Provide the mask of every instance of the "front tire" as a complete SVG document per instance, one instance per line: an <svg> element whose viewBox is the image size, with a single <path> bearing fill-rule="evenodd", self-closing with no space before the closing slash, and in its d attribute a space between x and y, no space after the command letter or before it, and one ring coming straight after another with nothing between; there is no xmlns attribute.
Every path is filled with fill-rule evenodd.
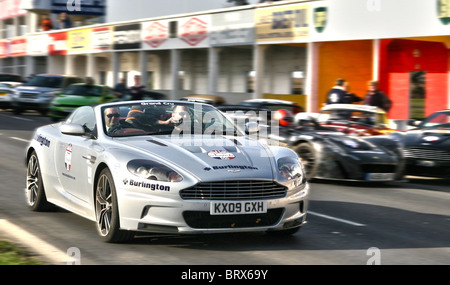
<svg viewBox="0 0 450 285"><path fill-rule="evenodd" d="M133 236L133 232L125 231L120 230L119 215L116 191L113 179L110 170L106 168L101 171L97 183L95 193L95 198L96 224L98 233L104 241L111 243L117 243L129 241Z"/></svg>
<svg viewBox="0 0 450 285"><path fill-rule="evenodd" d="M25 191L27 204L30 209L37 212L44 211L48 211L52 209L53 205L47 201L43 184L42 176L41 172L38 158L36 152L33 151L29 158L27 162L27 178L26 187Z"/></svg>

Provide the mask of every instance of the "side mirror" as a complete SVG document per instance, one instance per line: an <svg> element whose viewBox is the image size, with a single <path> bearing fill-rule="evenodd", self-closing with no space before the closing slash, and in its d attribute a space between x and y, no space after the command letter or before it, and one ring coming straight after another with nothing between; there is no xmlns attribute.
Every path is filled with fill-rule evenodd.
<svg viewBox="0 0 450 285"><path fill-rule="evenodd" d="M246 123L246 125L245 130L247 134L251 134L258 133L260 129L260 127L258 123L256 122L250 122Z"/></svg>
<svg viewBox="0 0 450 285"><path fill-rule="evenodd" d="M60 130L62 134L76 136L82 136L86 134L86 132L83 126L78 124L63 124L60 126Z"/></svg>

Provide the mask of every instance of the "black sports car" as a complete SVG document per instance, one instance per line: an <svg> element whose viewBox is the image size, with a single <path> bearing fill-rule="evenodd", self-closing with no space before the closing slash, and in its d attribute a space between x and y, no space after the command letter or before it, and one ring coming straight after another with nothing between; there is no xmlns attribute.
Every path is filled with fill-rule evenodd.
<svg viewBox="0 0 450 285"><path fill-rule="evenodd" d="M292 114L287 110L279 110L272 116L279 119L280 123L275 126L273 123L265 125L260 123L260 136L254 136L261 140L266 139L269 144L277 144L291 148L299 155L305 167L307 178L371 181L390 181L402 179L404 162L400 143L386 136L359 137L346 135L331 128L323 127L313 118L304 113L304 119L297 116L298 122L293 122Z"/></svg>
<svg viewBox="0 0 450 285"><path fill-rule="evenodd" d="M442 110L434 113L421 122L415 129L403 132L394 132L390 137L402 143L406 166L405 167L405 174L422 176L426 176L450 178L450 110Z"/></svg>

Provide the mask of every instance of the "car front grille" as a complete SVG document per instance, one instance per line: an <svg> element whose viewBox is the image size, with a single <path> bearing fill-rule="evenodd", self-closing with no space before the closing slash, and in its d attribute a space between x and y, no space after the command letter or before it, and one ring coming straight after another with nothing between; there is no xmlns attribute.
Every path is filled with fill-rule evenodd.
<svg viewBox="0 0 450 285"><path fill-rule="evenodd" d="M38 95L38 93L20 93L20 97L26 99L37 99Z"/></svg>
<svg viewBox="0 0 450 285"><path fill-rule="evenodd" d="M271 181L245 180L238 180L234 181L207 182L201 183L194 186L180 191L181 198L185 200L241 200L256 199L281 198L286 196L287 188L281 185Z"/></svg>
<svg viewBox="0 0 450 285"><path fill-rule="evenodd" d="M427 160L448 161L450 161L450 152L441 150L426 148L405 148L403 151L405 159L406 158L420 159Z"/></svg>

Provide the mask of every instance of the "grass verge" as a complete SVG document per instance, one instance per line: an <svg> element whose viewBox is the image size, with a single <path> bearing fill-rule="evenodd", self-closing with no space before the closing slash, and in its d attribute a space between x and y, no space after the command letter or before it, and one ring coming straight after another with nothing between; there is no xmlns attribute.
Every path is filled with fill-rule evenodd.
<svg viewBox="0 0 450 285"><path fill-rule="evenodd" d="M25 251L20 248L9 242L4 240L0 240L0 265L43 265L44 263L37 259L31 256Z"/></svg>

